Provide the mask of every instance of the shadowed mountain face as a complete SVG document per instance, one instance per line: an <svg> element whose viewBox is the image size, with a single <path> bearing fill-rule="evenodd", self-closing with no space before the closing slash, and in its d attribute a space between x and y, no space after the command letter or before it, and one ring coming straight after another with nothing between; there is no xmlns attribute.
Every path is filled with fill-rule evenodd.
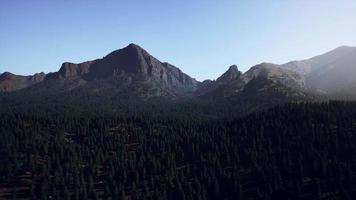
<svg viewBox="0 0 356 200"><path fill-rule="evenodd" d="M282 65L278 65L269 63L262 63L251 68L246 72L230 79L219 83L219 79L224 79L224 75L215 81L206 81L201 84L204 92L203 96L209 95L215 98L228 97L236 95L244 91L249 82L256 79L265 80L266 87L271 87L271 85L266 83L279 83L279 90L283 86L285 91L291 96L291 94L299 94L304 93L300 96L306 96L312 92L321 95L326 95L333 98L337 96L342 98L347 97L356 97L356 47L350 47L342 46L324 54L305 60L297 61L293 61ZM230 69L225 73L229 73ZM201 90L199 94L202 95ZM258 95L257 91L255 95Z"/></svg>
<svg viewBox="0 0 356 200"><path fill-rule="evenodd" d="M216 82L221 84L228 83L236 79L240 78L240 77L242 74L243 73L239 71L236 65L231 65L233 66L230 66L228 70L217 79Z"/></svg>
<svg viewBox="0 0 356 200"><path fill-rule="evenodd" d="M306 60L298 61L293 61L282 65L278 65L269 63L262 63L251 68L243 74L240 72L237 76L231 75L231 68L223 75L215 81L205 81L200 84L200 90L196 93L200 96L216 98L223 98L236 96L240 96L246 89L249 82L259 78L259 83L265 82L264 87L260 84L253 85L260 88L254 88L255 91L261 91L265 88L273 88L274 83L278 84L279 91L284 90L285 96L296 96L305 97L310 96L312 100L316 97L312 94L329 96L333 98L337 96L340 98L356 96L356 48L350 47L342 46L324 54ZM257 93L247 92L251 98L253 95L263 97ZM248 90L252 91L250 86Z"/></svg>
<svg viewBox="0 0 356 200"><path fill-rule="evenodd" d="M156 82L169 89L177 90L177 92L185 92L194 91L198 83L196 80L190 77L174 66L167 63L163 63L156 59L143 49L137 45L131 43L128 47L113 52L106 56L102 59L95 62L90 66L90 70L83 79L90 80L97 80L115 77L123 77L131 79L135 81L140 80Z"/></svg>
<svg viewBox="0 0 356 200"><path fill-rule="evenodd" d="M114 93L120 94L124 93L146 98L157 96L175 97L188 95L197 89L198 82L190 77L174 66L167 63L163 63L158 60L149 54L139 46L131 43L130 45L122 49L113 52L101 59L76 64L67 62L62 64L59 72L49 73L45 78L33 83L43 82L35 87L38 88L46 88L54 90L60 89L61 91L86 88L93 93L99 94ZM24 77L16 76L16 78L7 78L7 81L0 81L2 91L12 91L25 88L32 85L27 83L28 77Z"/></svg>
<svg viewBox="0 0 356 200"><path fill-rule="evenodd" d="M291 70L283 68L277 65L267 63L263 63L250 68L246 73L237 72L231 68L215 81L206 82L203 88L203 92L198 90L200 96L219 100L224 99L229 99L234 102L249 107L257 106L261 105L261 107L266 104L272 105L273 104L277 105L283 102L303 100L311 100L314 98L309 98L308 93L303 91L304 81L302 76Z"/></svg>
<svg viewBox="0 0 356 200"><path fill-rule="evenodd" d="M9 92L26 88L26 93L36 91L42 94L50 94L61 95L67 93L84 95L86 99L93 97L98 101L104 97L114 102L118 99L138 99L145 100L156 97L162 97L170 99L178 99L193 98L199 101L206 99L218 101L227 101L251 108L267 104L273 105L285 102L315 100L315 97L321 94L326 95L336 94L341 95L356 96L356 48L350 47L340 47L325 54L301 61L295 61L280 65L268 63L262 63L252 67L245 73L240 72L235 64L230 66L227 71L215 80L208 80L199 82L184 73L175 66L160 61L136 44L131 44L126 47L112 52L101 59L76 64L67 62L63 63L59 71L46 75L42 73L31 76L20 76L7 73L0 74L0 91Z"/></svg>
<svg viewBox="0 0 356 200"><path fill-rule="evenodd" d="M229 67L229 69L218 78L215 81L207 80L200 83L198 89L195 93L197 96L201 96L208 97L212 95L214 96L213 93L215 93L219 90L222 90L227 87L234 82L241 79L242 72L238 70L237 65L233 65Z"/></svg>
<svg viewBox="0 0 356 200"><path fill-rule="evenodd" d="M16 90L22 89L43 81L46 75L43 73L38 73L31 76L26 76L16 75L8 72L4 72L6 73L0 74L0 91L10 92Z"/></svg>
<svg viewBox="0 0 356 200"><path fill-rule="evenodd" d="M78 64L70 63L67 62L63 63L59 71L54 73L49 73L46 78L46 80L64 79L68 79L81 77L87 73L88 73L92 64L96 62L94 61L89 61L87 62L82 63Z"/></svg>

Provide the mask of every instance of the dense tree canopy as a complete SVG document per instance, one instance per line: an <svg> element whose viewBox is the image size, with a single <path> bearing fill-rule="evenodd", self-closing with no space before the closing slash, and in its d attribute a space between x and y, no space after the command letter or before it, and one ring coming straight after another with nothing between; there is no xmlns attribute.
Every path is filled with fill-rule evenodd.
<svg viewBox="0 0 356 200"><path fill-rule="evenodd" d="M137 114L133 116L84 114L71 114L70 109L63 113L49 114L45 112L21 112L7 108L1 108L0 129L0 191L1 198L14 199L20 198L35 199L155 199L199 199L203 200L216 199L348 199L356 198L355 188L356 158L356 103L338 102L313 104L292 104L263 111L243 117L214 119L179 115L159 115Z"/></svg>

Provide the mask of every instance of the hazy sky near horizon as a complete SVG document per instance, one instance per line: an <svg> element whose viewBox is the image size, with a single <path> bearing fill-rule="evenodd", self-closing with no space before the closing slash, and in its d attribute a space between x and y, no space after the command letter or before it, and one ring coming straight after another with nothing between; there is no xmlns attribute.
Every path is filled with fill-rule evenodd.
<svg viewBox="0 0 356 200"><path fill-rule="evenodd" d="M149 1L137 0L96 1L92 0L62 0L58 1L20 0L0 0L0 72L8 71L18 74L31 74L42 71L47 72L57 71L62 63L66 61L75 63L103 57L112 51L126 46L130 43L136 43L160 60L171 63L198 80L218 78L231 64L236 64L240 70L245 71L253 65L263 62L282 63L292 60L308 58L323 53L342 45L356 46L356 0L209 0L153 0Z"/></svg>

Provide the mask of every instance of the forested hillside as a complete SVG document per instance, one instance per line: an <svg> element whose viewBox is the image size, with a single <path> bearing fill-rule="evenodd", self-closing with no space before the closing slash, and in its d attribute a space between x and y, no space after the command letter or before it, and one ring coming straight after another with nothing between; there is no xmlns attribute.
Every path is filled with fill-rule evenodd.
<svg viewBox="0 0 356 200"><path fill-rule="evenodd" d="M179 114L179 109L169 114L153 115L149 112L132 114L77 113L70 109L59 109L55 112L33 111L22 111L10 106L0 108L0 199L110 199L117 200L128 199L132 200L145 199L201 200L230 199L273 200L300 199L304 200L327 199L356 199L356 134L356 102L331 102L317 104L305 103L291 104L262 111L243 117L222 116L218 118L198 117L194 115Z"/></svg>

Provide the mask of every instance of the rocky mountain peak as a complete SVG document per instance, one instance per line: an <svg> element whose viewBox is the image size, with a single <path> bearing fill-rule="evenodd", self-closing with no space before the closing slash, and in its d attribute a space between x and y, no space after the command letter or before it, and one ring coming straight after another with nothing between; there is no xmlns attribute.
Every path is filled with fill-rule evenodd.
<svg viewBox="0 0 356 200"><path fill-rule="evenodd" d="M230 66L228 70L230 71L231 70L237 70L238 72L238 68L237 65L234 64Z"/></svg>
<svg viewBox="0 0 356 200"><path fill-rule="evenodd" d="M125 49L131 49L144 50L143 48L138 45L134 43L130 43L129 45L124 48Z"/></svg>
<svg viewBox="0 0 356 200"><path fill-rule="evenodd" d="M32 80L31 81L35 82L39 82L43 81L46 76L47 75L43 72L39 73L37 73L32 76L28 77Z"/></svg>
<svg viewBox="0 0 356 200"><path fill-rule="evenodd" d="M227 71L219 77L216 81L219 82L229 82L235 80L241 76L242 72L239 71L237 66L235 65L231 65Z"/></svg>
<svg viewBox="0 0 356 200"><path fill-rule="evenodd" d="M13 74L9 72L4 72L4 73L0 75L0 91L5 92L3 91L9 92L25 88L40 82L43 81L46 75L47 74L42 73L38 73L33 75L27 76L25 76Z"/></svg>
<svg viewBox="0 0 356 200"><path fill-rule="evenodd" d="M193 89L197 86L197 81L185 74L178 68L168 63L162 62L157 59L151 55L145 50L139 46L132 43L127 46L127 47L114 51L103 58L99 60L90 67L90 73L88 73L89 79L103 79L113 77L118 77L127 76L135 78L140 78L154 80L163 84L166 86L176 88L189 88Z"/></svg>
<svg viewBox="0 0 356 200"><path fill-rule="evenodd" d="M107 86L107 88L111 87L116 91L130 90L130 92L136 92L136 94L146 94L146 92L141 91L144 87L149 95L169 95L176 96L179 94L183 94L190 93L196 89L198 82L183 72L178 68L168 63L160 61L151 55L146 50L135 44L132 43L121 49L116 50L103 57L104 58L78 64L67 62L63 63L59 71L54 73L51 73L46 76L46 80L55 80L60 79L65 81L70 80L67 85L70 90L84 84L88 84L96 88L94 82L99 81Z"/></svg>
<svg viewBox="0 0 356 200"><path fill-rule="evenodd" d="M89 62L79 63L81 64L76 64L68 62L63 63L58 73L63 78L67 78L81 76L89 72L90 66L92 63L90 60Z"/></svg>
<svg viewBox="0 0 356 200"><path fill-rule="evenodd" d="M107 55L102 59L98 60L98 62L92 65L90 71L89 77L92 79L98 79L110 77L125 74L138 74L147 73L147 62L152 60L150 55L138 45L131 43L126 47L112 52Z"/></svg>
<svg viewBox="0 0 356 200"><path fill-rule="evenodd" d="M168 63L160 61L151 55L137 44L132 43L125 47L112 52L100 59L85 62L77 64L69 62L63 63L58 72L46 74L42 73L35 74L31 76L22 76L16 75L6 72L0 75L0 91L12 91L28 87L44 80L53 80L52 86L58 84L58 88L63 87L69 91L81 85L87 84L88 88L94 88L95 91L102 91L102 89L107 89L113 93L118 92L127 93L128 91L143 96L183 96L194 93L199 96L210 94L220 94L225 97L239 93L244 90L245 86L255 79L262 80L266 83L279 83L285 86L293 88L310 88L327 93L335 93L335 91L348 90L351 86L356 89L356 84L355 80L356 72L355 67L356 47L342 46L337 48L322 55L316 56L310 59L290 62L286 64L280 65L269 63L262 63L251 68L243 74L238 69L237 65L232 65L218 78L214 81L205 81L201 83L184 73L178 68ZM97 85L98 81L101 85Z"/></svg>
<svg viewBox="0 0 356 200"><path fill-rule="evenodd" d="M0 78L4 79L8 79L14 76L15 76L15 75L9 72L5 72L1 74L0 73Z"/></svg>

